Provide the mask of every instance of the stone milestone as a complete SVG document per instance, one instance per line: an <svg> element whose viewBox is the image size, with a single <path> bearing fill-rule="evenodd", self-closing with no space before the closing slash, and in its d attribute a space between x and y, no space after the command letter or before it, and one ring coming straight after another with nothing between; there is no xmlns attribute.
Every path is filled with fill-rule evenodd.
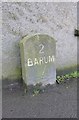
<svg viewBox="0 0 79 120"><path fill-rule="evenodd" d="M53 84L56 82L56 63L55 65L56 59L56 43L54 39L48 35L38 34L37 35L29 36L24 37L20 42L20 48L21 56L22 72L22 77L25 83L25 84L30 85L35 85L41 83L42 85Z"/></svg>

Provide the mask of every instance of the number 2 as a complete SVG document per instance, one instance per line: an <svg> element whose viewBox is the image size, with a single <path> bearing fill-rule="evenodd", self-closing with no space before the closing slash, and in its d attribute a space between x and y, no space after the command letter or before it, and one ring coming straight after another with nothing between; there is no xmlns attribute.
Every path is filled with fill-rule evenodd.
<svg viewBox="0 0 79 120"><path fill-rule="evenodd" d="M38 46L41 48L39 52L40 54L43 53L44 53L44 46L45 45L41 44Z"/></svg>

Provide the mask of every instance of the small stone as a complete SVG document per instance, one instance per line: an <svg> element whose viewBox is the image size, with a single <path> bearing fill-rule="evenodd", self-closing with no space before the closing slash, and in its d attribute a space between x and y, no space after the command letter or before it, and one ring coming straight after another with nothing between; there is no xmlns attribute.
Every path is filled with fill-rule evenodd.
<svg viewBox="0 0 79 120"><path fill-rule="evenodd" d="M67 87L66 87L67 89L69 88Z"/></svg>
<svg viewBox="0 0 79 120"><path fill-rule="evenodd" d="M56 43L54 39L48 35L38 34L37 35L31 36L27 36L22 39L20 43L21 56L22 70L22 76L24 81L26 85L35 85L41 83L43 84L41 85L54 84L56 81L56 68L55 64L56 54Z"/></svg>

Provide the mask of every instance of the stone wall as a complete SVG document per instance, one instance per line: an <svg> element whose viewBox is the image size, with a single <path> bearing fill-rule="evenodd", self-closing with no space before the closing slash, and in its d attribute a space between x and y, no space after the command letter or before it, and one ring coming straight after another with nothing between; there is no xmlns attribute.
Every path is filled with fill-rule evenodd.
<svg viewBox="0 0 79 120"><path fill-rule="evenodd" d="M77 26L77 3L70 2L66 3L62 2L63 3L56 3L42 2L44 3L38 2L33 3L27 2L12 2L14 3L9 2L2 3L2 69L3 79L17 79L21 78L21 69L20 52L19 43L20 41L24 36L38 33L47 34L53 37L56 41L56 66L57 70L66 70L64 69L75 67L77 63L77 39L74 35L74 30Z"/></svg>

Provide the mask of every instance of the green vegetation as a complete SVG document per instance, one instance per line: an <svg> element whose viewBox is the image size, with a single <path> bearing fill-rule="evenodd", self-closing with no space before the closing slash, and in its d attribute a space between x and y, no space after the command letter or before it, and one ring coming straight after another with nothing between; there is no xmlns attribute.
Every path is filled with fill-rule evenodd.
<svg viewBox="0 0 79 120"><path fill-rule="evenodd" d="M37 83L33 90L33 96L40 94L42 90L41 88L42 84L40 82L38 85Z"/></svg>
<svg viewBox="0 0 79 120"><path fill-rule="evenodd" d="M40 93L40 89L34 89L33 92L33 96L38 95Z"/></svg>
<svg viewBox="0 0 79 120"><path fill-rule="evenodd" d="M59 76L58 75L56 79L57 81L58 82L63 82L68 79L73 78L78 78L79 76L79 71L74 71L76 72L73 72L69 74Z"/></svg>

